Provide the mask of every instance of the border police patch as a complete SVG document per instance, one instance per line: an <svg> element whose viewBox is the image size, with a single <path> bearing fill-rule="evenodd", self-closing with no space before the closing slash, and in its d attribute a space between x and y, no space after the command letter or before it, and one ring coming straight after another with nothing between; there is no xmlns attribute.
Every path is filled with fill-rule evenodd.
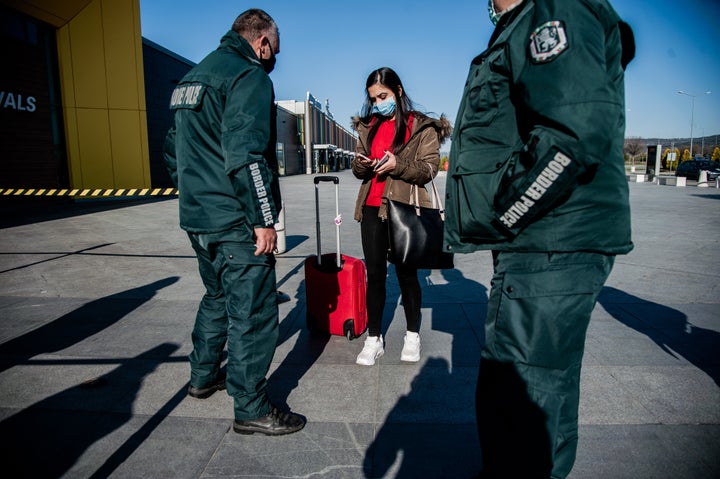
<svg viewBox="0 0 720 479"><path fill-rule="evenodd" d="M204 85L197 83L190 84L183 84L175 88L171 96L170 109L189 108L191 109L197 107L201 102L204 91Z"/></svg>
<svg viewBox="0 0 720 479"><path fill-rule="evenodd" d="M569 45L566 33L562 22L558 21L550 21L535 29L530 37L530 54L534 63L543 63L551 61L567 49Z"/></svg>

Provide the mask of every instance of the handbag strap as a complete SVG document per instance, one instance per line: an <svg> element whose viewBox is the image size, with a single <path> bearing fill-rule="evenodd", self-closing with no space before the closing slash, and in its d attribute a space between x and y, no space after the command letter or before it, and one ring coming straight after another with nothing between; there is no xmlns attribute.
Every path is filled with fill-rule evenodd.
<svg viewBox="0 0 720 479"><path fill-rule="evenodd" d="M432 194L432 200L433 208L438 208L440 216L443 221L445 220L445 211L439 195L438 191L433 178L431 178Z"/></svg>
<svg viewBox="0 0 720 479"><path fill-rule="evenodd" d="M433 177L431 175L431 193L432 209L438 209L440 216L443 221L445 220L445 211L442 203L436 186ZM418 191L418 186L414 182L411 186L411 194L414 195L414 204L417 216L420 216L420 209Z"/></svg>

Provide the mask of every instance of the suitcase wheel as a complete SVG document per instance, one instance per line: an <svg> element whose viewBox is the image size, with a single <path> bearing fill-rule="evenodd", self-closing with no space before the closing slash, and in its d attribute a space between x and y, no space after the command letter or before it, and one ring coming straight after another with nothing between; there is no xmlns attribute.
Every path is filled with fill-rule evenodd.
<svg viewBox="0 0 720 479"><path fill-rule="evenodd" d="M345 335L345 336L349 341L357 337L354 333L354 323L353 319L349 319L344 322L343 327Z"/></svg>

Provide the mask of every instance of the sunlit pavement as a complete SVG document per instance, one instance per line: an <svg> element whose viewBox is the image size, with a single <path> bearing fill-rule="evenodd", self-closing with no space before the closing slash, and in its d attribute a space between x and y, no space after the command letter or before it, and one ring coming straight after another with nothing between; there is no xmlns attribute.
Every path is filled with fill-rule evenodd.
<svg viewBox="0 0 720 479"><path fill-rule="evenodd" d="M291 300L280 304L281 335L269 377L273 401L307 417L307 427L297 434L276 438L236 435L232 430L232 401L223 391L201 401L186 396L191 327L202 289L190 243L177 225L177 200L64 204L0 200L0 342L0 424L2 464L6 477L113 477L142 478L250 477L254 478L471 477L481 468L474 422L474 390L491 265L488 252L456 257L455 271L423 271L422 360L415 364L400 363L404 322L397 284L391 268L385 317L386 353L373 368L353 364L363 339L311 336L305 326L304 258L316 251L314 185L310 175L282 178L287 251L277 256L277 285ZM571 478L720 478L720 189L664 186L630 182L635 250L619 259L595 310L588 334L583 373L578 457ZM339 175L342 253L362 258L358 225L352 218L358 182L347 170ZM321 184L323 253L335 250L333 186ZM438 186L444 189L444 172L438 178Z"/></svg>

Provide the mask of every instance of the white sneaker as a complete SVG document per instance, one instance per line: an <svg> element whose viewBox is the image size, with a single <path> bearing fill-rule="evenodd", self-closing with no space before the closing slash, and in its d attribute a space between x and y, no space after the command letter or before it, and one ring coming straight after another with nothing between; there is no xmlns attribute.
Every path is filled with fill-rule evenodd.
<svg viewBox="0 0 720 479"><path fill-rule="evenodd" d="M418 362L420 358L420 338L418 333L407 331L404 340L404 345L401 354L401 361L412 362Z"/></svg>
<svg viewBox="0 0 720 479"><path fill-rule="evenodd" d="M371 366L375 364L375 360L384 354L383 340L381 336L368 336L365 341L363 349L357 357L356 363L360 365Z"/></svg>

